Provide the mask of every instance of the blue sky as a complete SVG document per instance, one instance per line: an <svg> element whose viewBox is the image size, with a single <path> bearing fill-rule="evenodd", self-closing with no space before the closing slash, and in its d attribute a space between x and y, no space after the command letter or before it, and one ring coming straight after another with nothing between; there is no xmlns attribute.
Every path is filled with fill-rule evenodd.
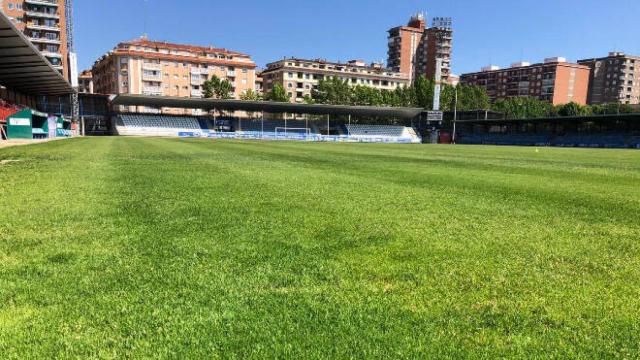
<svg viewBox="0 0 640 360"><path fill-rule="evenodd" d="M637 29L637 17L640 12L640 0L394 0L245 0L239 1L217 0L148 0L148 18L146 30L150 39L228 48L250 54L260 66L287 56L345 61L351 59L386 60L386 32L390 27L405 24L412 13L426 10L429 19L435 16L450 16L454 18L454 42L453 69L456 74L478 70L489 63L504 66L522 60L536 62L550 56L563 56L571 60L605 55L609 51L615 50L640 55L640 33ZM138 37L145 32L144 0L77 0L75 6L76 47L79 54L80 69L89 68L96 59L121 41Z"/></svg>

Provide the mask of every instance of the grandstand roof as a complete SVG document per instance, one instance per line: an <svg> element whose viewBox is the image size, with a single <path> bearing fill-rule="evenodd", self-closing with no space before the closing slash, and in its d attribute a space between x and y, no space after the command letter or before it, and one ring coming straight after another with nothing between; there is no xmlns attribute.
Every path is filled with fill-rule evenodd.
<svg viewBox="0 0 640 360"><path fill-rule="evenodd" d="M460 119L456 121L459 123L482 124L490 124L535 123L555 123L586 122L600 122L623 121L640 121L640 113L630 113L626 114L613 114L599 115L577 116L567 116L563 117L559 116L553 117L533 118L523 119Z"/></svg>
<svg viewBox="0 0 640 360"><path fill-rule="evenodd" d="M189 109L218 110L277 113L290 113L324 115L347 115L370 116L385 116L401 118L413 118L421 114L424 110L420 108L382 107L305 104L297 104L280 102L258 101L228 100L172 97L137 95L124 94L115 96L111 101L112 105L133 106L145 106L159 108L182 108Z"/></svg>
<svg viewBox="0 0 640 360"><path fill-rule="evenodd" d="M70 84L51 64L30 41L12 22L4 13L0 12L0 85L30 95L54 95L71 94L73 90Z"/></svg>

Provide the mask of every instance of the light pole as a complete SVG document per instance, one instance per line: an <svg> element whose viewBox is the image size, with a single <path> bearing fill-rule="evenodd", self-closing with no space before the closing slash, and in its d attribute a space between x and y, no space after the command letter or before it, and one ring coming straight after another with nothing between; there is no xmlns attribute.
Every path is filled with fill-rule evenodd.
<svg viewBox="0 0 640 360"><path fill-rule="evenodd" d="M455 96L454 107L453 129L452 136L452 144L456 144L456 130L457 112L458 94L457 85L454 89Z"/></svg>

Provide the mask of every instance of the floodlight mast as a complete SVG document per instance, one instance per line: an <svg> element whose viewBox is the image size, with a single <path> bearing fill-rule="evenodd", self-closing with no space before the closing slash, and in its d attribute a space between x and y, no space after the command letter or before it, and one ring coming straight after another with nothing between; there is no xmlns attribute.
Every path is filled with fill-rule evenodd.
<svg viewBox="0 0 640 360"><path fill-rule="evenodd" d="M68 63L68 77L73 89L71 96L71 116L73 121L77 123L80 115L78 91L79 84L78 83L78 67L77 56L75 48L74 33L73 1L74 0L65 0L66 35L67 37ZM82 124L81 126L82 136L85 133L84 124Z"/></svg>

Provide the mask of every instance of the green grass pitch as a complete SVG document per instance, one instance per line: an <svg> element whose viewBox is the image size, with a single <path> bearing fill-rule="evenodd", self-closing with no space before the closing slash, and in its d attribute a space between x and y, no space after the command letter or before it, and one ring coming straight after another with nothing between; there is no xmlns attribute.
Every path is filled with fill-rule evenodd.
<svg viewBox="0 0 640 360"><path fill-rule="evenodd" d="M293 358L640 358L640 155L639 151L500 147L219 141L112 137L75 139L0 150L0 357L4 359L47 358Z"/></svg>

